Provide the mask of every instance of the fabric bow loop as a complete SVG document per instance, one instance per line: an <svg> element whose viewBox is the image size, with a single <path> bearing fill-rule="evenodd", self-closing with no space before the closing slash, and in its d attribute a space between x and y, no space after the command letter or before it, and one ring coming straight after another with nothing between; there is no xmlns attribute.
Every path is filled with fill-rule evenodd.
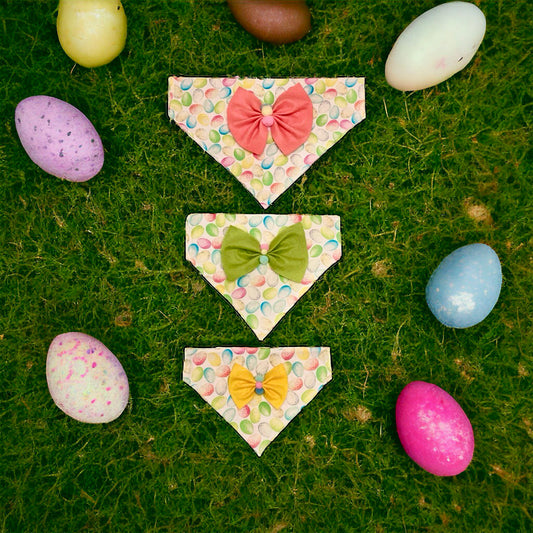
<svg viewBox="0 0 533 533"><path fill-rule="evenodd" d="M300 222L281 229L271 242L267 254L262 254L260 242L247 232L231 225L226 232L221 245L221 262L227 281L233 281L251 272L261 264L268 263L274 272L288 279L299 283L303 278L308 265L308 254L305 234L302 223Z"/></svg>
<svg viewBox="0 0 533 533"><path fill-rule="evenodd" d="M286 155L290 154L305 142L311 133L313 120L313 108L312 103L308 95L300 84L296 84L278 97L271 109L268 105L266 114L259 99L252 92L240 87L235 92L228 105L227 111L228 127L235 140L240 146L257 155L263 152L270 132L274 141L281 151Z"/></svg>
<svg viewBox="0 0 533 533"><path fill-rule="evenodd" d="M233 366L228 379L228 390L237 408L240 409L246 405L253 398L254 394L264 394L265 399L273 406L278 410L285 400L288 390L288 377L284 365L280 364L269 370L261 381L254 377L251 372L236 362Z"/></svg>

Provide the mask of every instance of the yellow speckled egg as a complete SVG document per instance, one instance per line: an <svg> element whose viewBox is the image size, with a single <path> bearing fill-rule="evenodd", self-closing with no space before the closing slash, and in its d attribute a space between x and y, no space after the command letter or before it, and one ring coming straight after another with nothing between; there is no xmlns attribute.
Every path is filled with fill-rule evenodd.
<svg viewBox="0 0 533 533"><path fill-rule="evenodd" d="M68 56L77 63L88 68L101 66L110 62L120 54L125 45L127 33L127 19L120 0L60 0L58 8L57 27L58 38L63 49Z"/></svg>

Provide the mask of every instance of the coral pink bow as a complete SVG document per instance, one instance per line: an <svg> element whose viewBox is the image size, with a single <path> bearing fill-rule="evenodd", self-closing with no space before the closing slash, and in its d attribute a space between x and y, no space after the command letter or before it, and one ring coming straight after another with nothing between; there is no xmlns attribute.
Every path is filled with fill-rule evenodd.
<svg viewBox="0 0 533 533"><path fill-rule="evenodd" d="M228 126L236 142L245 149L255 154L261 154L266 146L269 130L275 143L284 154L288 155L305 142L311 133L313 118L313 109L311 100L301 85L297 84L281 94L272 106L262 106L260 101L252 92L239 87L229 102L227 110Z"/></svg>

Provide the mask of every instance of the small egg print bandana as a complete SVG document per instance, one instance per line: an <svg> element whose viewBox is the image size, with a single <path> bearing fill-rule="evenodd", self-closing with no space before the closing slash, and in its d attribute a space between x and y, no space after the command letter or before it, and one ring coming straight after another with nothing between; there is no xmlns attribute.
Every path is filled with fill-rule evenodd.
<svg viewBox="0 0 533 533"><path fill-rule="evenodd" d="M265 449L333 377L329 347L281 347L277 348L225 347L211 348L186 348L183 369L183 381L191 387L237 431L259 457Z"/></svg>
<svg viewBox="0 0 533 533"><path fill-rule="evenodd" d="M232 306L254 332L259 340L263 340L294 305L326 271L342 257L340 218L334 215L300 215L196 213L188 216L186 222L186 258L201 274Z"/></svg>
<svg viewBox="0 0 533 533"><path fill-rule="evenodd" d="M333 78L289 78L281 79L184 77L174 75L168 79L168 116L210 155L238 179L265 210L306 171L309 167L351 129L365 118L365 99L364 78L351 77Z"/></svg>

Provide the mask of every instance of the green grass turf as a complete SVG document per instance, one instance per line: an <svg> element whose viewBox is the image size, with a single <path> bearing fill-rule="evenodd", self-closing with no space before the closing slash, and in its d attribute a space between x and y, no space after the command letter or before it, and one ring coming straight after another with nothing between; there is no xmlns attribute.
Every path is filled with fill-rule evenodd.
<svg viewBox="0 0 533 533"><path fill-rule="evenodd" d="M0 6L0 434L0 531L18 532L129 531L156 532L277 532L424 531L441 532L530 531L532 527L532 334L531 179L532 9L530 1L477 0L487 17L487 35L470 66L435 88L407 94L391 89L384 79L384 61L397 36L412 19L439 1L310 0L313 31L298 43L277 47L256 40L237 24L223 1L124 1L129 31L126 49L112 64L96 69L76 68L60 47L55 30L55 0L3 0ZM269 211L276 213L330 213L342 216L344 255L262 343L267 346L324 345L332 348L334 379L258 459L228 424L179 379L185 346L259 345L252 332L184 259L184 221L189 212L262 212L249 193L166 117L167 75L256 76L366 76L368 118L331 149ZM131 402L121 417L108 425L85 425L68 418L52 403L44 375L47 349L55 335L68 331L83 331L100 339L119 357L130 379ZM399 392L411 380L429 380L453 394L469 416L476 436L475 456L467 471L453 478L438 478L421 469L404 454L396 433L393 409ZM105 167L96 178L80 185L45 175L24 153L14 127L14 108L21 99L38 93L63 98L83 111L98 129L106 149ZM465 330L446 329L429 313L424 296L425 283L442 258L457 247L474 242L491 244L501 259L504 278L500 300L481 324ZM472 218L472 205L491 215L480 221Z"/></svg>

